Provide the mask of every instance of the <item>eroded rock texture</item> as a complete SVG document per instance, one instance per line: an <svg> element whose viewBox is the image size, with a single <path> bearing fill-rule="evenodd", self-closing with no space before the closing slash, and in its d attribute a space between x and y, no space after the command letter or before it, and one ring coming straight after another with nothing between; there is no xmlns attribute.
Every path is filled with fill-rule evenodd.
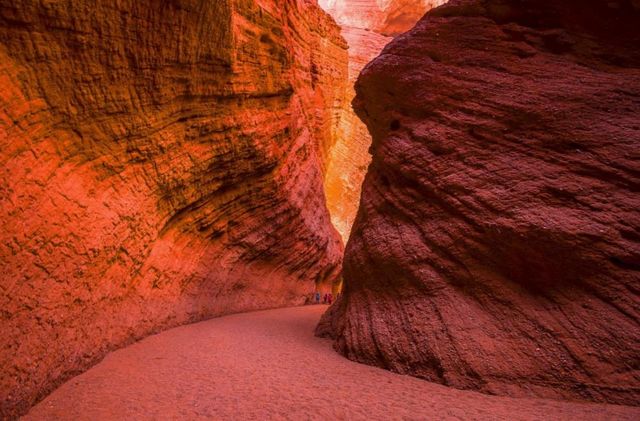
<svg viewBox="0 0 640 421"><path fill-rule="evenodd" d="M346 250L344 270L345 286L344 296L324 319L318 331L333 330L337 349L350 358L460 388L517 396L539 396L633 404L640 402L640 195L640 14L636 2L522 0L484 1L456 1L431 12L410 32L394 40L377 60L363 71L356 86L355 108L373 134L373 161L364 183L361 206Z"/></svg>
<svg viewBox="0 0 640 421"><path fill-rule="evenodd" d="M354 84L363 68L376 57L393 38L385 30L384 22L392 21L396 29L394 33L409 30L427 10L445 1L425 1L403 0L386 1L362 0L320 0L319 4L342 26L342 35L349 45L349 87L346 95L347 103L350 104L355 96ZM362 185L371 157L368 151L371 144L371 137L365 125L356 115L352 107L348 104L342 111L335 145L330 151L329 160L325 180L325 192L332 221L346 243L357 212ZM400 20L393 18L402 16Z"/></svg>
<svg viewBox="0 0 640 421"><path fill-rule="evenodd" d="M342 109L347 75L347 50L336 24L312 1L185 0L73 1L0 0L0 213L3 227L0 233L0 415L16 416L66 378L86 368L109 351L162 328L229 312L302 303L315 283L330 282L340 270L341 242L325 208L322 184L324 161L335 138L338 110Z"/></svg>

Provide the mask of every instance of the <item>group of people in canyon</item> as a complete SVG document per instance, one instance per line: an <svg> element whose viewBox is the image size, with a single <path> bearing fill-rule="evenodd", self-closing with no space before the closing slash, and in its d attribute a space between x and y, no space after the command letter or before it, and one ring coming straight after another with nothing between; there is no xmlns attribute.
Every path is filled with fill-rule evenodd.
<svg viewBox="0 0 640 421"><path fill-rule="evenodd" d="M322 304L326 304L331 305L334 299L333 295L331 292L325 293L323 296L320 291L315 291L317 292L312 293L312 296L311 303L316 304L320 304L321 300L321 296L322 298Z"/></svg>

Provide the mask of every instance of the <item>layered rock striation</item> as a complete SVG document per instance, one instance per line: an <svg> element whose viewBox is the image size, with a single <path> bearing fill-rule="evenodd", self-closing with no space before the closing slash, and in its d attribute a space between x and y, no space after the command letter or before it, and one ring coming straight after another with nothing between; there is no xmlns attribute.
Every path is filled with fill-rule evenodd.
<svg viewBox="0 0 640 421"><path fill-rule="evenodd" d="M343 109L347 76L347 50L337 25L313 1L179 0L164 2L142 0L77 2L68 0L52 2L0 0L0 218L3 222L0 238L0 416L10 417L21 413L62 381L93 364L110 350L164 328L225 313L301 303L315 285L331 282L340 270L342 245L326 210L322 184L328 153L336 137L339 110Z"/></svg>
<svg viewBox="0 0 640 421"><path fill-rule="evenodd" d="M363 71L356 86L355 108L373 135L372 162L364 184L361 205L346 250L344 268L345 287L343 297L324 318L318 332L334 335L336 348L351 359L460 388L514 396L539 396L637 405L640 400L640 160L640 13L637 2L619 1L459 0L432 11L410 32L397 38Z"/></svg>

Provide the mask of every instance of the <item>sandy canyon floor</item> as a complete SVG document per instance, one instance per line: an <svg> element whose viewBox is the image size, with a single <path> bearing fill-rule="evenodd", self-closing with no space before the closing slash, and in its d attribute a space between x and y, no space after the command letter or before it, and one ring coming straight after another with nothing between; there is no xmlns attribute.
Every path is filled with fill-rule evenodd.
<svg viewBox="0 0 640 421"><path fill-rule="evenodd" d="M66 419L83 420L116 419L212 419L257 420L270 419L462 419L507 420L524 419L611 420L640 419L640 408L534 399L513 399L457 390L349 361L333 351L330 340L313 337L314 327L326 306L308 306L233 315L173 329L147 338L124 349L111 353L99 364L87 372L69 381L32 409L25 419Z"/></svg>

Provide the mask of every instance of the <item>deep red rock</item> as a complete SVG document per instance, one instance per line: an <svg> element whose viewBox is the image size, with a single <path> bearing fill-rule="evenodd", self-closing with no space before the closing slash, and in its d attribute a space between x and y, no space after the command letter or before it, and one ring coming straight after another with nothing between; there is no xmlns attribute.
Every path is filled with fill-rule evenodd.
<svg viewBox="0 0 640 421"><path fill-rule="evenodd" d="M640 118L640 17L637 2L619 1L471 0L453 2L431 12L410 32L395 39L375 61L364 69L356 86L355 108L373 135L372 162L363 187L362 201L345 254L343 297L325 317L318 330L335 334L337 349L349 358L460 388L516 396L541 396L639 405L640 399Z"/></svg>
<svg viewBox="0 0 640 421"><path fill-rule="evenodd" d="M0 0L0 272L0 417L18 415L62 381L95 363L109 351L161 329L225 313L302 303L315 284L330 283L340 270L342 246L325 207L322 180L329 148L335 141L338 111L343 108L348 55L337 25L312 0L272 0L74 1Z"/></svg>

